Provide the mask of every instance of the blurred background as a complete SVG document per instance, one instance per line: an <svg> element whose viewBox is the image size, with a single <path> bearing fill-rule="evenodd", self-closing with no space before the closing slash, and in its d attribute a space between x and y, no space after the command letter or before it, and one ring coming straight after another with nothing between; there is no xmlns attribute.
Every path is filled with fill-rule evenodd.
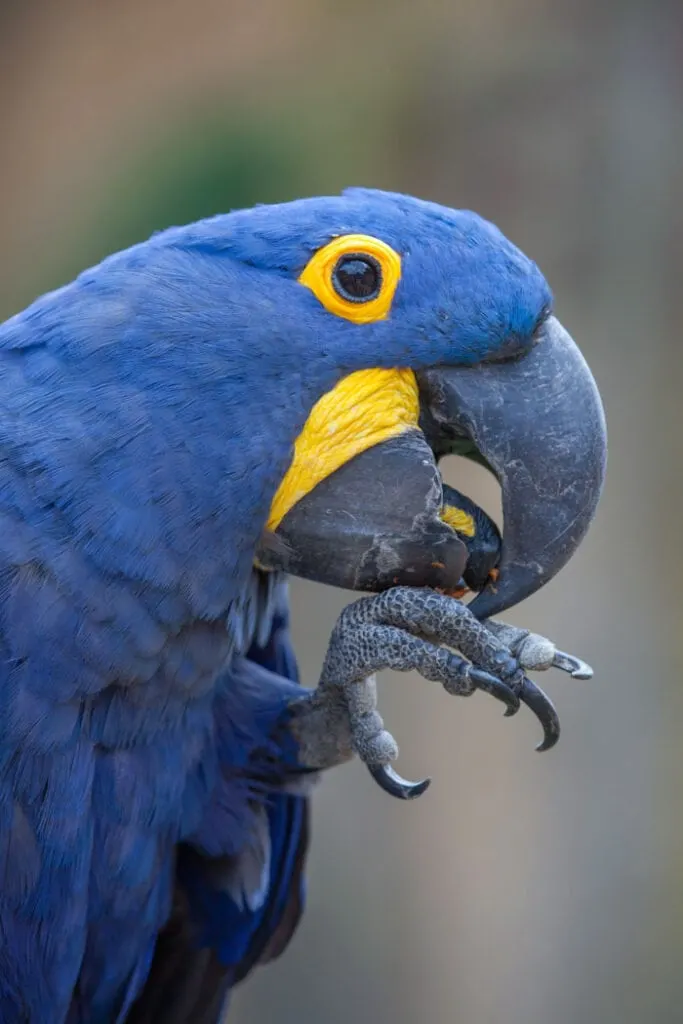
<svg viewBox="0 0 683 1024"><path fill-rule="evenodd" d="M586 658L597 670L592 684L558 676L544 680L561 713L564 732L558 748L543 757L533 753L538 729L528 712L505 722L491 700L457 701L417 677L383 677L380 706L401 744L401 771L435 776L430 793L414 805L402 805L383 795L357 764L330 775L316 795L308 913L287 955L239 990L230 1019L233 1024L416 1024L679 1024L683 1017L683 721L681 555L676 509L681 507L681 291L683 220L683 5L652 0L419 0L241 0L1 0L0 5L0 312L6 316L112 250L144 238L153 230L243 205L337 191L351 183L397 190L480 211L538 261L556 290L558 314L583 348L606 401L611 444L607 492L591 536L560 578L509 616ZM350 595L294 582L295 631L305 679L315 681L330 628ZM496 489L476 469L453 459L445 475L492 511L497 509Z"/></svg>

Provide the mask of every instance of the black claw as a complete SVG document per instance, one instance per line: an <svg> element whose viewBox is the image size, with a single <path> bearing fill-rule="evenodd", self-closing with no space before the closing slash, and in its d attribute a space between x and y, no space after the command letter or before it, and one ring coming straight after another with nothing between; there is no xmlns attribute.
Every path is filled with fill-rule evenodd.
<svg viewBox="0 0 683 1024"><path fill-rule="evenodd" d="M552 703L546 694L534 683L525 676L520 693L520 699L537 717L542 726L544 735L543 741L535 748L539 752L547 751L552 748L558 741L560 734L560 724L558 715Z"/></svg>
<svg viewBox="0 0 683 1024"><path fill-rule="evenodd" d="M593 678L593 669L586 663L574 656L557 649L552 663L554 667L567 672L571 674L572 678L584 680L588 680Z"/></svg>
<svg viewBox="0 0 683 1024"><path fill-rule="evenodd" d="M498 678L482 670L469 667L469 677L476 687L488 693L506 705L505 717L510 717L518 711L520 706L520 699L512 689Z"/></svg>
<svg viewBox="0 0 683 1024"><path fill-rule="evenodd" d="M422 795L427 789L431 783L431 778L426 778L418 782L411 782L398 775L390 765L370 765L366 765L373 778L383 791L396 798L406 800L414 799Z"/></svg>

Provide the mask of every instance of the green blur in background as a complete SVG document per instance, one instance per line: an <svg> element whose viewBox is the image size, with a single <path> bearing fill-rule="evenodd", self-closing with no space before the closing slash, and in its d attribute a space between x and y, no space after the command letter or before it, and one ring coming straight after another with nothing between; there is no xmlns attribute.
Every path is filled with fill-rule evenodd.
<svg viewBox="0 0 683 1024"><path fill-rule="evenodd" d="M679 1024L683 1018L683 686L681 667L681 403L681 288L683 221L683 5L652 0L469 0L436 2L295 0L37 0L5 3L0 10L0 310L6 316L112 251L170 225L240 206L337 191L351 183L403 191L487 215L541 265L556 292L558 314L584 350L606 402L611 447L607 491L596 523L574 562L549 587L509 616L586 658L597 671L592 684L557 676L544 680L561 713L564 735L556 751L535 755L536 725L528 713L504 722L492 700L457 701L415 675L381 679L384 718L402 744L400 767L407 776L434 775L432 789L418 804L402 805L383 795L358 764L339 769L323 782L315 799L307 915L288 953L238 991L230 1019L235 1024ZM295 581L292 587L295 633L304 679L314 684L329 632L348 595ZM445 476L497 514L497 491L477 468L451 459Z"/></svg>

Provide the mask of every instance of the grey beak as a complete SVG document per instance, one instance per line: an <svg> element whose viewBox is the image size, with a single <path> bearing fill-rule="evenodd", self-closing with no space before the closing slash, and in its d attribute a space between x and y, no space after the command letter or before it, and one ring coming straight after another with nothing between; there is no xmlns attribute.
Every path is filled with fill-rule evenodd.
<svg viewBox="0 0 683 1024"><path fill-rule="evenodd" d="M469 607L480 619L496 615L534 593L560 571L577 549L594 516L603 485L606 465L607 441L604 413L596 384L581 352L556 318L550 317L539 332L537 344L521 359L461 368L430 370L419 375L423 401L428 407L425 430L435 451L459 450L471 443L499 479L502 490L504 523L502 555L497 582L488 584Z"/></svg>

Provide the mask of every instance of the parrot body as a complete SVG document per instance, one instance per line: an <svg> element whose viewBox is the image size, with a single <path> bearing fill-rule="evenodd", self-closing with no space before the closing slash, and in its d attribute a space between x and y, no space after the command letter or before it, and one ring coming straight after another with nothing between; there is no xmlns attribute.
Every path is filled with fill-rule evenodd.
<svg viewBox="0 0 683 1024"><path fill-rule="evenodd" d="M550 292L539 270L493 227L476 216L389 194L354 189L342 196L243 211L168 231L105 261L0 326L0 930L0 1019L6 1024L109 1024L117 1021L216 1022L224 994L258 961L274 955L285 945L299 915L308 805L299 787L308 778L283 722L289 702L301 696L289 643L279 579L253 570L255 555L274 495L292 458L293 445L315 403L345 376L365 368L471 366L528 352L550 308ZM403 255L401 278L390 316L360 325L330 313L298 278L312 255L332 238L359 230L376 235Z"/></svg>
<svg viewBox="0 0 683 1024"><path fill-rule="evenodd" d="M272 734L291 700L299 697L298 672L289 634L286 590L284 584L261 578L262 587L275 591L272 607L260 610L271 631L267 638L257 638L245 658L239 658L220 682L221 697L215 704L216 731L220 738L219 758L228 769L208 806L202 826L178 849L172 915L160 935L146 984L126 1020L133 1024L156 1021L213 1024L225 1008L229 989L244 978L255 964L276 957L286 945L299 920L304 904L303 870L308 840L308 776L300 772L292 742L281 729L279 744Z"/></svg>

